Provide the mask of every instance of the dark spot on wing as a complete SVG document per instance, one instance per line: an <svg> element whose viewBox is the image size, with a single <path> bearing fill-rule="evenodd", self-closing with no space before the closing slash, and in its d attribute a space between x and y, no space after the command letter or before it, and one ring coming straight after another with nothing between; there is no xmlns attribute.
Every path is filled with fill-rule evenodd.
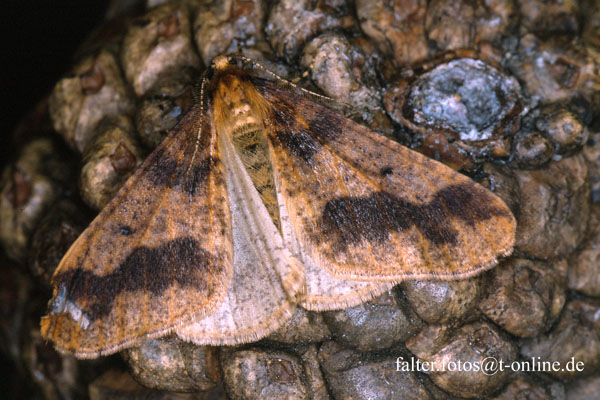
<svg viewBox="0 0 600 400"><path fill-rule="evenodd" d="M134 233L134 231L130 226L126 225L120 225L118 228L120 234L126 236L128 236Z"/></svg>
<svg viewBox="0 0 600 400"><path fill-rule="evenodd" d="M205 292L208 296L212 289L209 285L209 276L218 269L214 257L200 247L195 239L188 237L183 237L171 241L159 247L153 248L142 246L133 250L119 266L116 270L109 274L102 276L97 276L91 271L78 268L71 269L55 276L53 283L59 288L66 287L67 299L79 305L84 304L83 310L87 318L92 322L107 315L111 312L115 298L123 292L149 291L152 295L157 296L172 285L176 284L182 287L191 287L200 292Z"/></svg>
<svg viewBox="0 0 600 400"><path fill-rule="evenodd" d="M379 243L383 243L392 231L404 231L414 226L431 242L435 245L449 244L454 245L457 241L458 233L452 225L452 219L457 218L472 226L478 221L489 219L495 216L510 216L506 210L495 206L484 189L468 184L449 186L439 191L428 204L415 204L386 192L377 192L365 197L352 198L347 196L328 201L321 216L321 226L325 237L332 237L337 248L344 249L349 245L358 243L363 240Z"/></svg>
<svg viewBox="0 0 600 400"><path fill-rule="evenodd" d="M381 176L388 176L392 174L393 172L393 168L391 167L383 167L380 171Z"/></svg>

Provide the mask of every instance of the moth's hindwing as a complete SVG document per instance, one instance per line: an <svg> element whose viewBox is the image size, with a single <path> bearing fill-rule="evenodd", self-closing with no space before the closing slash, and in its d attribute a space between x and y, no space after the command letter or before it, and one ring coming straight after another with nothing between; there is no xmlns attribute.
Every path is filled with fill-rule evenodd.
<svg viewBox="0 0 600 400"><path fill-rule="evenodd" d="M228 134L224 133L220 138L223 148L224 161L227 173L227 184L232 215L234 254L234 274L227 295L215 313L190 325L177 329L178 336L198 344L221 345L230 345L258 340L275 330L291 317L298 301L304 290L304 268L283 244L282 238L236 152Z"/></svg>

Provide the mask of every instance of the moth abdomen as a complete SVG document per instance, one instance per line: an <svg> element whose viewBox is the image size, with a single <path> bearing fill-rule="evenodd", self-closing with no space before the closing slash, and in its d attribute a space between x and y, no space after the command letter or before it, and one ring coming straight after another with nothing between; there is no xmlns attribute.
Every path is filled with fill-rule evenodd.
<svg viewBox="0 0 600 400"><path fill-rule="evenodd" d="M276 227L280 230L279 211L279 205L277 199L269 148L263 127L253 124L234 131L232 135L232 140L235 148L259 195Z"/></svg>

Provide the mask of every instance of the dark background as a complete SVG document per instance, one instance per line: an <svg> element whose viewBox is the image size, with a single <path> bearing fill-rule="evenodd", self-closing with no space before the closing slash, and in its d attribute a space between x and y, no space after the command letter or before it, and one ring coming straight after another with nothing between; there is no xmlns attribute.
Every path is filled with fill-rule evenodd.
<svg viewBox="0 0 600 400"><path fill-rule="evenodd" d="M4 0L0 6L2 22L0 26L2 49L0 56L3 67L1 87L2 91L0 127L0 167L13 155L11 135L18 122L23 118L24 114L37 104L52 88L54 83L66 72L72 63L73 54L89 32L103 20L109 0Z"/></svg>

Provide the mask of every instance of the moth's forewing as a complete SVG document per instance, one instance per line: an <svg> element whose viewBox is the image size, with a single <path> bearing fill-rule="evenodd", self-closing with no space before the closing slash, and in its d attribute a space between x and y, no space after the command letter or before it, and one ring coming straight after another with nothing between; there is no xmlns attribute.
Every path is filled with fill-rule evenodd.
<svg viewBox="0 0 600 400"><path fill-rule="evenodd" d="M167 333L177 326L211 314L217 308L226 292L233 271L230 217L225 182L225 174L213 129L207 125L201 128L200 111L197 105L145 161L113 199L100 213L67 252L53 276L54 294L48 313L41 321L42 336L54 342L57 349L86 359L112 353L146 339ZM198 152L194 150L199 139Z"/></svg>
<svg viewBox="0 0 600 400"><path fill-rule="evenodd" d="M294 234L300 244L299 257L307 255L337 278L373 281L400 281L404 279L455 279L468 277L494 265L499 257L511 253L515 235L515 219L503 201L485 188L442 164L398 144L324 107L268 81L253 79L259 91L272 106L266 130L272 147L274 172L283 205L287 210Z"/></svg>

